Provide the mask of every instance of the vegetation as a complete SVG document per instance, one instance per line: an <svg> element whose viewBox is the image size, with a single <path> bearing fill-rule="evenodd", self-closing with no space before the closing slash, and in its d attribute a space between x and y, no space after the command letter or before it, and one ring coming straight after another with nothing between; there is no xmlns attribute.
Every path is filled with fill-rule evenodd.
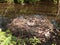
<svg viewBox="0 0 60 45"><path fill-rule="evenodd" d="M38 38L34 36L34 37L30 37L30 38L22 38L14 35L14 34L12 34L12 32L10 32L10 30L6 30L4 29L4 31L2 29L0 29L0 45L41 45L42 42L41 42L41 40ZM22 13L24 12L24 13L27 12L28 13L29 10L26 9L30 9L30 10L32 9L33 10L33 8L31 8L31 9L27 7L25 8L25 6L23 10L23 6L21 7L21 9L15 10L14 8L16 8L16 7L14 7L14 5L8 5L7 8L3 9L0 10L1 13L4 13L4 17L7 13L10 13L6 17L8 17L8 20L11 19L11 17L13 18L14 14L11 14L15 12L16 13L16 12L20 14L20 11ZM0 3L7 3L7 4L13 4L16 3L16 4L21 4L21 5L24 5L24 4L32 4L33 5L33 4L36 4L37 2L40 2L40 1L52 1L53 3L57 3L57 0L0 0ZM56 26L58 32L59 31L58 29L60 29L60 16L57 22L54 22L54 20L52 22L54 26ZM2 24L3 25L3 29L6 24L4 23L5 19ZM52 42L51 45L56 45L55 42ZM59 32L59 35L60 35L60 32ZM18 6L17 8L19 8ZM2 12L1 10L3 10ZM58 36L56 35L56 37ZM5 13L4 10L5 10ZM30 11L33 12L33 11ZM35 8L34 9L35 10ZM12 11L12 10L14 10ZM18 11L18 10L20 10ZM20 34L18 33L18 34ZM34 5L35 6L35 5ZM5 10L6 9L6 10ZM30 12L29 12L30 13ZM17 15L17 14L16 14ZM12 15L12 16L11 16ZM12 26L11 26L12 27ZM10 28L10 27L9 28ZM43 27L44 28L44 27ZM30 32L29 33L30 33ZM54 34L53 34L54 35ZM59 38L60 39L60 38ZM44 45L45 45L45 44Z"/></svg>
<svg viewBox="0 0 60 45"><path fill-rule="evenodd" d="M34 37L35 38L28 38L30 39L26 38L21 39L23 38L18 38L14 36L12 36L11 32L9 30L5 31L5 32L0 29L0 45L38 45L39 44L40 45L41 43L41 42L38 38ZM52 43L51 45L57 45L53 43Z"/></svg>
<svg viewBox="0 0 60 45"><path fill-rule="evenodd" d="M14 36L12 36L11 32L8 30L5 32L0 29L0 45L26 45L28 43L32 45L37 45L35 44L41 43L39 39L35 37L33 38L31 38L27 39L29 38L24 39L18 38Z"/></svg>
<svg viewBox="0 0 60 45"><path fill-rule="evenodd" d="M11 3L19 3L23 5L24 3L28 3L33 4L40 1L45 1L43 0L0 0L0 2L4 3L2 2ZM51 0L51 1L56 3L57 0ZM50 0L45 0L48 1Z"/></svg>
<svg viewBox="0 0 60 45"><path fill-rule="evenodd" d="M16 43L17 42L13 39L14 37L12 35L7 33L3 31L0 31L0 45L15 45ZM16 38L15 37L15 39L16 39Z"/></svg>

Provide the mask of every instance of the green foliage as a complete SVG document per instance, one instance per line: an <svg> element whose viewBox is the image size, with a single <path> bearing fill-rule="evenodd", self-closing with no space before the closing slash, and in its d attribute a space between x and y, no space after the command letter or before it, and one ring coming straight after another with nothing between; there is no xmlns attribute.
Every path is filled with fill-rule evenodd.
<svg viewBox="0 0 60 45"><path fill-rule="evenodd" d="M8 30L4 32L0 28L0 45L27 45L30 44L30 45L38 45L38 44L41 44L41 41L38 38L34 37L34 38L24 38L22 39L22 38L17 38L18 37L12 36L11 32ZM50 45L57 45L53 43L53 44ZM29 43L27 44L27 43Z"/></svg>
<svg viewBox="0 0 60 45"><path fill-rule="evenodd" d="M18 0L18 3L22 3L20 4L24 5L24 0Z"/></svg>
<svg viewBox="0 0 60 45"><path fill-rule="evenodd" d="M6 34L6 32L4 32L0 31L0 45L15 45L17 43L13 40L12 39L12 35L10 34Z"/></svg>
<svg viewBox="0 0 60 45"><path fill-rule="evenodd" d="M6 32L1 31L1 28L0 31L0 45L17 45L15 44L20 45L26 45L26 42L30 43L28 44L37 45L35 44L40 43L40 40L39 39L35 37L33 38L28 38L30 39L26 38L22 39L20 38L16 38L14 35L13 37L11 33L8 29Z"/></svg>
<svg viewBox="0 0 60 45"><path fill-rule="evenodd" d="M57 1L57 0L53 0L53 1L56 5Z"/></svg>
<svg viewBox="0 0 60 45"><path fill-rule="evenodd" d="M31 4L34 4L39 1L43 1L41 0L0 0L0 2L5 2L10 3L14 3L14 1L18 1L16 2L19 3L23 5L25 4L23 3L27 3L27 2ZM57 3L57 0L50 0L54 3ZM44 1L46 0L42 0Z"/></svg>
<svg viewBox="0 0 60 45"><path fill-rule="evenodd" d="M12 4L10 3L14 3L14 0L5 0L6 2Z"/></svg>
<svg viewBox="0 0 60 45"><path fill-rule="evenodd" d="M5 41L0 44L2 45L8 45L10 43L11 37L12 36L8 37L4 40Z"/></svg>
<svg viewBox="0 0 60 45"><path fill-rule="evenodd" d="M35 37L33 38L28 38L30 39L27 38L23 39L19 38L21 39L17 39L17 44L20 45L26 45L26 43L33 45L35 45L39 43L40 44L41 43L39 39Z"/></svg>
<svg viewBox="0 0 60 45"><path fill-rule="evenodd" d="M17 39L17 45L26 45L26 43L24 39Z"/></svg>
<svg viewBox="0 0 60 45"><path fill-rule="evenodd" d="M35 44L41 43L39 39L35 37L34 38L30 38L29 41L32 45L37 45Z"/></svg>
<svg viewBox="0 0 60 45"><path fill-rule="evenodd" d="M20 4L24 5L24 3L29 2L27 3L33 4L38 1L41 1L39 0L18 0L18 3L22 3Z"/></svg>

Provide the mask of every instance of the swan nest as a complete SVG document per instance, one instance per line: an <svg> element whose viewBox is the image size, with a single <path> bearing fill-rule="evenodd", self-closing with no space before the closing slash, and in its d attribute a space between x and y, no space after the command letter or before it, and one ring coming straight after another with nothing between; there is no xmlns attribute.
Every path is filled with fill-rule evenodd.
<svg viewBox="0 0 60 45"><path fill-rule="evenodd" d="M43 16L37 15L27 15L29 16L24 15L26 16L22 15L12 20L12 22L7 25L8 29L12 31L10 32L13 32L14 35L19 36L22 38L28 38L36 36L38 38L42 41L45 42L49 40L54 37L52 34L54 32L53 28L54 30L54 27L52 23L47 19L48 18Z"/></svg>

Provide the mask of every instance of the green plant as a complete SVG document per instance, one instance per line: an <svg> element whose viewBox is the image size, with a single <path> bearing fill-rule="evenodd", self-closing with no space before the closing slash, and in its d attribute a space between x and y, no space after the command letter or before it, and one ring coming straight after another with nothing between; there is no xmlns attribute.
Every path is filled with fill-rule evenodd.
<svg viewBox="0 0 60 45"><path fill-rule="evenodd" d="M20 4L24 5L24 0L18 0L18 3L22 3Z"/></svg>
<svg viewBox="0 0 60 45"><path fill-rule="evenodd" d="M17 39L17 45L26 45L26 44L25 40L20 38L21 39Z"/></svg>
<svg viewBox="0 0 60 45"><path fill-rule="evenodd" d="M37 45L38 43L40 44L41 43L39 39L35 37L34 38L29 38L29 39L28 38L22 39L21 38L17 39L17 45L26 45L26 44L28 45L28 44L31 44L31 45ZM27 44L28 43L28 44Z"/></svg>
<svg viewBox="0 0 60 45"><path fill-rule="evenodd" d="M9 2L9 4L14 3L14 0L5 0L8 4Z"/></svg>
<svg viewBox="0 0 60 45"><path fill-rule="evenodd" d="M0 45L15 45L16 43L17 42L12 39L13 36L11 34L7 34L6 32L1 31L1 28L0 31Z"/></svg>
<svg viewBox="0 0 60 45"><path fill-rule="evenodd" d="M35 36L34 38L30 38L29 41L32 45L35 45L42 42L37 38Z"/></svg>
<svg viewBox="0 0 60 45"><path fill-rule="evenodd" d="M33 38L28 38L30 39L26 38L22 39L23 38L17 38L14 36L12 36L11 32L9 30L5 31L5 32L0 29L0 45L17 45L15 44L20 45L26 45L26 41L27 42L30 44L35 45L39 43L41 43L39 39L35 37Z"/></svg>
<svg viewBox="0 0 60 45"><path fill-rule="evenodd" d="M57 0L52 0L54 4L57 4Z"/></svg>
<svg viewBox="0 0 60 45"><path fill-rule="evenodd" d="M41 1L39 0L17 0L19 4L20 2L23 6L25 4L23 3L29 2L27 3L33 4L37 2L37 1Z"/></svg>

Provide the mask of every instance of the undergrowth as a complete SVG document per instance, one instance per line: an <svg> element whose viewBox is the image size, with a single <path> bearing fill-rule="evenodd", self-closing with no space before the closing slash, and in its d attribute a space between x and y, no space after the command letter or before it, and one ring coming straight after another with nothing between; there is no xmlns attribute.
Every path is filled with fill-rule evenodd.
<svg viewBox="0 0 60 45"><path fill-rule="evenodd" d="M12 33L8 30L6 31L2 31L0 28L0 45L38 45L39 44L40 45L41 43L41 42L38 38L34 37L35 38L31 38L27 39L29 38L21 39L23 38L18 38L12 35ZM50 45L57 45L53 43L53 44Z"/></svg>
<svg viewBox="0 0 60 45"><path fill-rule="evenodd" d="M28 38L30 39L26 38L24 39L18 38L12 35L10 31L9 30L5 31L5 32L0 29L0 45L29 45L27 44L32 45L37 45L39 43L40 44L41 43L39 39L35 37L33 38Z"/></svg>

